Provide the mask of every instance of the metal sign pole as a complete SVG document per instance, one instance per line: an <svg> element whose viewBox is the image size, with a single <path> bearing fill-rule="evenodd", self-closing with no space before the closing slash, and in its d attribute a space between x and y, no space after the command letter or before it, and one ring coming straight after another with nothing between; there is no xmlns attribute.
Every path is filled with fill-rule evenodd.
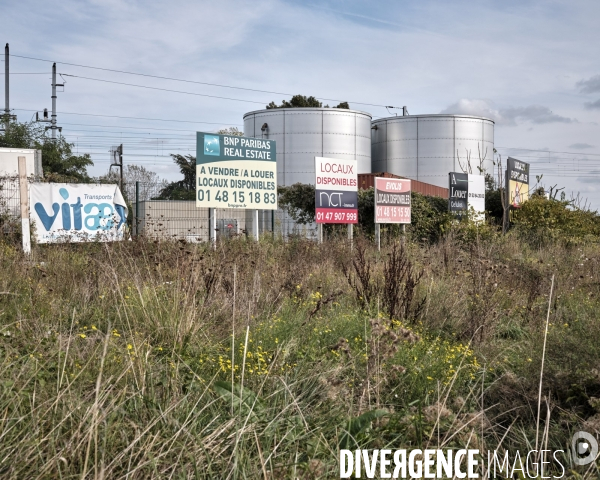
<svg viewBox="0 0 600 480"><path fill-rule="evenodd" d="M271 210L271 228L273 239L275 239L275 210Z"/></svg>
<svg viewBox="0 0 600 480"><path fill-rule="evenodd" d="M30 230L29 209L29 205L28 184L26 170L26 157L20 155L18 159L19 185L20 189L20 208L22 227L22 244L24 253L30 254L31 250Z"/></svg>
<svg viewBox="0 0 600 480"><path fill-rule="evenodd" d="M139 226L139 194L140 182L136 180L135 193L135 217L134 221L135 231L134 229L136 238L139 234L139 230L138 232Z"/></svg>
<svg viewBox="0 0 600 480"><path fill-rule="evenodd" d="M376 222L375 227L376 241L377 243L378 251L380 251L381 241L380 242L381 238L380 224Z"/></svg>
<svg viewBox="0 0 600 480"><path fill-rule="evenodd" d="M215 249L216 247L217 234L216 229L216 209L214 208L210 208L208 209L209 215L209 240L213 246Z"/></svg>
<svg viewBox="0 0 600 480"><path fill-rule="evenodd" d="M259 239L259 211L260 210L256 209L253 212L253 218L254 236L256 241L260 240Z"/></svg>
<svg viewBox="0 0 600 480"><path fill-rule="evenodd" d="M348 226L348 238L350 241L351 251L353 248L353 224L349 223Z"/></svg>

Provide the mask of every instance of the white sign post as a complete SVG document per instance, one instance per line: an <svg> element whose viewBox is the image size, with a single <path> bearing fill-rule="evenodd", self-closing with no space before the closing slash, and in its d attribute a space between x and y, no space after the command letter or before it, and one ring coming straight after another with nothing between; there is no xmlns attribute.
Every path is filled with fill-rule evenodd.
<svg viewBox="0 0 600 480"><path fill-rule="evenodd" d="M26 167L26 156L19 156L18 159L19 186L20 192L20 208L22 228L22 244L24 253L30 254L31 250L30 230L29 207L29 202L28 185Z"/></svg>
<svg viewBox="0 0 600 480"><path fill-rule="evenodd" d="M259 241L259 211L260 210L256 209L253 212L253 232L255 240Z"/></svg>

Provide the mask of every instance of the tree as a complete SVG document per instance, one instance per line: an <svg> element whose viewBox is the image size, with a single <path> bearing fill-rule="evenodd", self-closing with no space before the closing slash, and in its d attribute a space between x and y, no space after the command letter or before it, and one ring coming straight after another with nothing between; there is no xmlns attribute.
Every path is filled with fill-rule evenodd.
<svg viewBox="0 0 600 480"><path fill-rule="evenodd" d="M320 108L324 105L313 96L294 95L290 101L282 100L281 105L278 105L274 102L270 102L266 107L267 109L286 108ZM350 109L348 102L342 102L333 108ZM325 108L329 108L329 106L325 104Z"/></svg>
<svg viewBox="0 0 600 480"><path fill-rule="evenodd" d="M123 193L128 200L135 201L135 196L136 182L139 182L139 187L138 196L140 201L148 200L155 196L161 190L165 188L169 183L165 180L160 178L156 172L151 171L140 165L127 165L124 167L123 178L124 182L123 189ZM99 183L118 183L120 179L119 171L111 170L108 174L98 179Z"/></svg>
<svg viewBox="0 0 600 480"><path fill-rule="evenodd" d="M5 148L16 148L21 149L38 148L35 146L39 139L43 137L44 131L43 127L41 125L34 123L23 123L11 122L5 127L5 131L0 136L0 147Z"/></svg>
<svg viewBox="0 0 600 480"><path fill-rule="evenodd" d="M277 187L280 207L286 211L293 220L301 224L307 224L315 221L315 189L314 185L310 185L299 183L288 186L281 186Z"/></svg>
<svg viewBox="0 0 600 480"><path fill-rule="evenodd" d="M234 136L243 136L244 132L240 131L237 127L227 127L229 128L222 129L217 132L219 134Z"/></svg>
<svg viewBox="0 0 600 480"><path fill-rule="evenodd" d="M87 172L87 167L93 165L90 154L76 155L72 152L73 144L69 143L61 134L55 141L46 137L44 128L37 123L33 122L28 123L10 122L0 136L0 147L9 148L38 149L42 151L42 165L45 178L50 181L72 181L87 182L91 180Z"/></svg>
<svg viewBox="0 0 600 480"><path fill-rule="evenodd" d="M42 166L46 180L55 182L68 181L76 181L85 183L91 180L87 172L87 167L94 164L89 154L79 155L73 155L72 150L73 144L69 144L62 135L54 141L48 139L41 145L42 155Z"/></svg>
<svg viewBox="0 0 600 480"><path fill-rule="evenodd" d="M493 219L498 224L502 224L502 222L504 211L502 199L503 189L496 187L495 181L492 175L485 173L485 183L486 187L485 194L485 209L489 218Z"/></svg>
<svg viewBox="0 0 600 480"><path fill-rule="evenodd" d="M160 191L158 199L187 200L191 200L195 199L196 185L196 157L191 155L170 154L175 163L179 168L184 177L182 180L168 184Z"/></svg>

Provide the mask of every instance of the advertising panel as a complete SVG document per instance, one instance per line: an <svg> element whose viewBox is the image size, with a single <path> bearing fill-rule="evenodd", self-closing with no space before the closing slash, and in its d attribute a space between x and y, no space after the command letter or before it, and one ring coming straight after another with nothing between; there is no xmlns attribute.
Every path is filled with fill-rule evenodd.
<svg viewBox="0 0 600 480"><path fill-rule="evenodd" d="M473 209L475 216L475 220L483 220L485 212L485 177L480 175L467 174L463 173L449 172L449 211L460 217L466 212Z"/></svg>
<svg viewBox="0 0 600 480"><path fill-rule="evenodd" d="M512 157L508 157L507 162L507 170L506 174L507 188L509 199L509 205L514 208L519 208L529 197L529 163L522 162Z"/></svg>
<svg viewBox="0 0 600 480"><path fill-rule="evenodd" d="M48 183L31 183L30 188L30 218L35 227L35 236L38 243L80 242L91 241L108 241L123 240L128 209L120 191L117 185L70 184Z"/></svg>
<svg viewBox="0 0 600 480"><path fill-rule="evenodd" d="M378 177L375 180L375 223L386 223L411 224L411 180L405 179L382 178Z"/></svg>
<svg viewBox="0 0 600 480"><path fill-rule="evenodd" d="M315 188L316 223L323 223L353 224L358 223L358 193L357 160L345 160L315 157L315 171L316 175Z"/></svg>
<svg viewBox="0 0 600 480"><path fill-rule="evenodd" d="M196 179L196 207L277 210L277 177L275 140L252 138L238 136L197 132Z"/></svg>

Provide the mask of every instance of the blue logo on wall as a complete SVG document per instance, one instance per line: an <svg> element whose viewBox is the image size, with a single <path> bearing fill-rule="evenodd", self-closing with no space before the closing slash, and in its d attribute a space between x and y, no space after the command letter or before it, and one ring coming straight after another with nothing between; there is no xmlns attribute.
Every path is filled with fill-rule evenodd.
<svg viewBox="0 0 600 480"><path fill-rule="evenodd" d="M204 155L216 156L220 156L220 137L215 135L208 135L204 134Z"/></svg>

